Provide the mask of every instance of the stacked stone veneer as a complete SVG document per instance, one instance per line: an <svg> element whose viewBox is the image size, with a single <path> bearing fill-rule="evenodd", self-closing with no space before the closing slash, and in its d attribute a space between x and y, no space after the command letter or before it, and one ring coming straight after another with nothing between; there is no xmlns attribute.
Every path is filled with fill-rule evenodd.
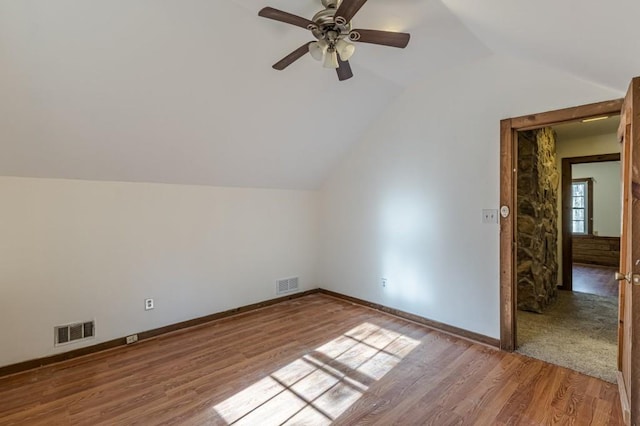
<svg viewBox="0 0 640 426"><path fill-rule="evenodd" d="M556 201L558 196L559 178L556 163L555 133L550 127L539 130L520 132L518 143L517 220L517 303L518 309L542 313L555 299L557 295L558 264L557 259L558 214Z"/></svg>

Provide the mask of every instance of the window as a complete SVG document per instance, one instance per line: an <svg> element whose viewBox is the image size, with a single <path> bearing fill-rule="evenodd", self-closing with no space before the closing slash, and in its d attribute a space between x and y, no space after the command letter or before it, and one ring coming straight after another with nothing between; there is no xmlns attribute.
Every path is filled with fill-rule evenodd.
<svg viewBox="0 0 640 426"><path fill-rule="evenodd" d="M592 230L592 180L588 178L586 179L574 179L572 182L572 197L571 201L572 211L572 234L591 234Z"/></svg>

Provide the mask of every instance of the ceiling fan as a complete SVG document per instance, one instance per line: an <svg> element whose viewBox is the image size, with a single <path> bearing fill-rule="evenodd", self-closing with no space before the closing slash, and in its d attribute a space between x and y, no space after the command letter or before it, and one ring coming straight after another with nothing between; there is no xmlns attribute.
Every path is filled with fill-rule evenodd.
<svg viewBox="0 0 640 426"><path fill-rule="evenodd" d="M324 9L315 14L311 20L276 9L270 7L266 7L259 11L259 16L286 23L310 30L313 35L317 40L306 43L272 66L277 70L283 70L309 52L315 60L322 61L326 68L335 68L340 81L346 80L354 76L348 61L355 51L355 46L352 42L358 42L375 44L401 48L406 48L411 34L405 33L365 29L353 29L351 20L367 0L321 0Z"/></svg>

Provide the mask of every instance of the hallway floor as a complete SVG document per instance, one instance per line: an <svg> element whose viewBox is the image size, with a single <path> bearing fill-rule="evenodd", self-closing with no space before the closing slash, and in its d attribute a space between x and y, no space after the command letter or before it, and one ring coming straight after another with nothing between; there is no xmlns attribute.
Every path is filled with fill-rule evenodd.
<svg viewBox="0 0 640 426"><path fill-rule="evenodd" d="M559 290L557 301L542 314L517 311L518 343L517 352L528 356L572 369L614 383L617 367L617 356L618 282L613 279L614 268L586 265L574 265L573 292Z"/></svg>
<svg viewBox="0 0 640 426"><path fill-rule="evenodd" d="M581 264L573 264L573 291L594 294L602 296L609 296L618 297L618 290L619 286L618 282L613 278L618 269L613 267Z"/></svg>

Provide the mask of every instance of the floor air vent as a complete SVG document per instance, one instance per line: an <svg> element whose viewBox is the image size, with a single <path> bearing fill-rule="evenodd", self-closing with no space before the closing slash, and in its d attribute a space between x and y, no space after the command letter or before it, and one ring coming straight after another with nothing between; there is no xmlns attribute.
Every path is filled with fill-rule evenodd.
<svg viewBox="0 0 640 426"><path fill-rule="evenodd" d="M89 322L69 324L69 325L58 326L54 327L55 339L55 346L67 344L76 341L94 337L95 329L95 322L90 320Z"/></svg>
<svg viewBox="0 0 640 426"><path fill-rule="evenodd" d="M283 294L297 291L299 289L298 284L298 277L292 277L294 278L283 279L277 280L276 285L276 290L277 294Z"/></svg>

